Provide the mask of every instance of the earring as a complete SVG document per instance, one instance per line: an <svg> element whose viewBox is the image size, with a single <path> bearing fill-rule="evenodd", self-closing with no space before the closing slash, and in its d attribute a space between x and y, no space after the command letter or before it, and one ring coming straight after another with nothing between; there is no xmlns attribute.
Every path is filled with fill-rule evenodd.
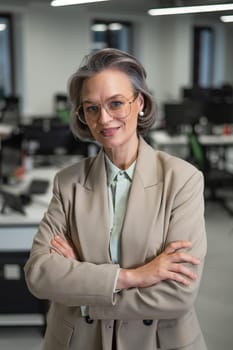
<svg viewBox="0 0 233 350"><path fill-rule="evenodd" d="M142 116L140 117L144 116L144 111L140 111L138 114L140 115L138 116Z"/></svg>

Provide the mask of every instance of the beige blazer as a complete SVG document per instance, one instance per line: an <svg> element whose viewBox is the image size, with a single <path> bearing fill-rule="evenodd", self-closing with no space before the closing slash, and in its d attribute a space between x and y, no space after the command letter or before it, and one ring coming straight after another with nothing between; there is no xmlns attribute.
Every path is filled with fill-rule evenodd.
<svg viewBox="0 0 233 350"><path fill-rule="evenodd" d="M147 288L132 288L113 295L114 282L118 265L112 264L109 252L109 231L107 185L103 150L94 158L86 159L59 172L55 177L53 197L41 223L33 244L30 257L25 267L26 280L30 291L39 298L52 300L48 318L48 323L43 350L111 350L113 320L116 320L118 350L144 350L167 349L200 350L206 349L193 306L198 292L206 249L206 238L204 221L203 188L203 179L201 173L191 165L182 160L153 149L140 139L139 152L128 203L121 240L121 267L129 268L144 264L162 251L168 242L183 239L193 241L191 253L201 259L201 265L193 268L198 272L198 279L188 287L172 281L165 281ZM50 242L55 234L59 234L73 241L78 256L77 260L68 259L56 254L50 254ZM85 318L80 315L80 305L88 305L90 318Z"/></svg>

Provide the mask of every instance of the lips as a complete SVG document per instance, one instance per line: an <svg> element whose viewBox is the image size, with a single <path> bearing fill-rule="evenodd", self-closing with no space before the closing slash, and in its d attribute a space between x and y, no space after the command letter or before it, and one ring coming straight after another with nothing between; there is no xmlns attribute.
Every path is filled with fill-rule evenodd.
<svg viewBox="0 0 233 350"><path fill-rule="evenodd" d="M109 128L106 128L101 130L100 133L105 137L107 137L115 135L115 134L119 129L121 127L113 127Z"/></svg>

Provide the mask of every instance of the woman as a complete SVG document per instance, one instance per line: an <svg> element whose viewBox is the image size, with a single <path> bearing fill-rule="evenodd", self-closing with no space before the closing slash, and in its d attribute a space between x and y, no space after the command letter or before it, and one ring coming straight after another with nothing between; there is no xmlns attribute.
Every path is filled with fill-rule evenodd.
<svg viewBox="0 0 233 350"><path fill-rule="evenodd" d="M83 64L70 80L69 91L72 107L72 129L76 136L95 140L103 147L96 157L88 158L59 172L55 177L53 197L34 240L30 257L25 267L26 279L30 290L37 297L51 300L47 329L43 350L112 350L143 350L168 349L201 350L206 349L193 306L198 292L206 250L206 240L204 224L203 191L203 181L201 173L191 165L182 160L151 148L142 137L154 123L154 104L145 82L146 74L143 67L133 56L115 49L105 49L88 56Z"/></svg>

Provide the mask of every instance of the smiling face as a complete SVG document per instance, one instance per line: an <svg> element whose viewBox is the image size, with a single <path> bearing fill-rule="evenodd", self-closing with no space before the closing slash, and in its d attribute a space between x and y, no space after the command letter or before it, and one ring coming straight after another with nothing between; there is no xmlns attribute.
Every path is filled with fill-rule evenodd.
<svg viewBox="0 0 233 350"><path fill-rule="evenodd" d="M141 93L136 97L131 82L126 74L118 70L107 69L84 81L82 89L82 101L85 111L91 111L85 114L86 121L93 136L104 148L108 155L126 152L126 154L136 153L138 144L137 125L138 114L143 108L143 98ZM125 98L129 113L123 118L117 117L117 113L115 114L110 112L120 105ZM98 113L93 118L91 113L97 109L98 109Z"/></svg>

